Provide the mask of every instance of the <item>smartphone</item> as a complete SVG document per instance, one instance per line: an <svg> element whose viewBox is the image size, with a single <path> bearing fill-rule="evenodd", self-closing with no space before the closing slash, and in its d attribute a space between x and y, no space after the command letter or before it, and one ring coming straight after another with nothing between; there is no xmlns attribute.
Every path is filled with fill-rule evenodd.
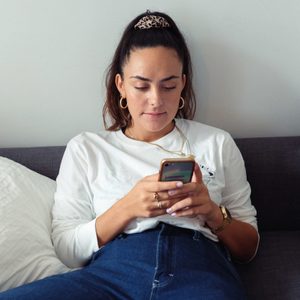
<svg viewBox="0 0 300 300"><path fill-rule="evenodd" d="M190 157L186 158L171 158L163 159L161 162L159 174L159 181L182 181L183 183L187 183L191 181L194 169L195 163L194 159Z"/></svg>

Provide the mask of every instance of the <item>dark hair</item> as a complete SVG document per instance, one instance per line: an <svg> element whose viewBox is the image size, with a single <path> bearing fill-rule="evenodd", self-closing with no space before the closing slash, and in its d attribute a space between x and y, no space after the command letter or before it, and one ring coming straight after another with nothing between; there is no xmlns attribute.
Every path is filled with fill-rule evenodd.
<svg viewBox="0 0 300 300"><path fill-rule="evenodd" d="M132 49L141 48L161 46L174 49L183 65L183 72L186 76L186 83L181 95L185 100L185 106L177 112L176 117L180 118L193 119L196 107L195 95L192 85L192 70L190 54L183 36L173 20L166 14L159 12L150 12L148 11L140 15L131 21L125 30L121 39L116 49L112 62L107 70L106 81L106 100L103 109L103 119L106 130L115 131L125 127L131 124L131 118L128 109L121 109L119 105L120 95L115 83L115 77L118 73L123 77L123 68L124 64L129 58ZM153 27L146 29L135 28L134 26L144 17L149 15L153 15L164 18L170 26L157 28ZM111 117L112 124L107 127L106 118L107 114Z"/></svg>

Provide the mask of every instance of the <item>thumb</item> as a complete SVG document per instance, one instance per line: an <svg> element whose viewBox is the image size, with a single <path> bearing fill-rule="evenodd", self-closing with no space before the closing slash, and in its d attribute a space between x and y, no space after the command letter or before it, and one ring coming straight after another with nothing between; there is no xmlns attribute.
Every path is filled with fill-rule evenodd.
<svg viewBox="0 0 300 300"><path fill-rule="evenodd" d="M194 171L192 179L192 182L202 183L202 174L199 166L196 162L195 164Z"/></svg>

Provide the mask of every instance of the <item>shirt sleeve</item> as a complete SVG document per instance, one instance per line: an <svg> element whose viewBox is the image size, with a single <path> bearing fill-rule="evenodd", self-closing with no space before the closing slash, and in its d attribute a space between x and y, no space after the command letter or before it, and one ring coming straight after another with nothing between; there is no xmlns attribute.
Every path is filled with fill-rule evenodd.
<svg viewBox="0 0 300 300"><path fill-rule="evenodd" d="M57 187L53 209L52 238L58 256L67 267L75 268L83 266L90 260L93 253L98 250L98 245L95 224L95 216L93 204L93 198L88 179L89 166L87 159L86 150L80 141L78 142L75 138L68 143L62 161L57 181Z"/></svg>
<svg viewBox="0 0 300 300"><path fill-rule="evenodd" d="M225 139L223 146L224 148L222 152L223 154L223 164L224 170L225 186L222 192L222 204L227 207L233 217L239 220L250 224L257 229L256 210L252 204L250 199L251 189L247 179L244 161L241 154L232 137L228 134Z"/></svg>

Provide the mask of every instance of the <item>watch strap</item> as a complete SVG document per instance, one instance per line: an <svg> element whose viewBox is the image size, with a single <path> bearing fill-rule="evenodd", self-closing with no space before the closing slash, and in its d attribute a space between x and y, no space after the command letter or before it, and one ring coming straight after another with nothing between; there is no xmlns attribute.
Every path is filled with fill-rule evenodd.
<svg viewBox="0 0 300 300"><path fill-rule="evenodd" d="M226 207L222 205L219 206L219 207L223 217L223 221L221 225L218 227L214 229L211 229L212 233L216 234L224 230L226 226L232 222L232 218L230 213Z"/></svg>

